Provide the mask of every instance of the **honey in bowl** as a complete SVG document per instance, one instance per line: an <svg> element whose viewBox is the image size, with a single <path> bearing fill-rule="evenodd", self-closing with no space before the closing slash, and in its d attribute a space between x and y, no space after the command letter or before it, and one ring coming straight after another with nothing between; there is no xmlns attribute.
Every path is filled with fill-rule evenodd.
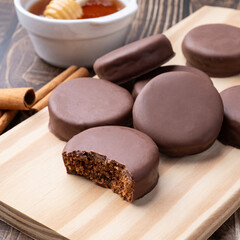
<svg viewBox="0 0 240 240"><path fill-rule="evenodd" d="M124 8L125 7L123 3L121 1L117 0L88 0L84 6L82 6L83 15L78 19L96 18L112 14ZM39 16L43 16L43 14L46 8L50 2L50 0L39 0L31 6L28 10L32 13Z"/></svg>

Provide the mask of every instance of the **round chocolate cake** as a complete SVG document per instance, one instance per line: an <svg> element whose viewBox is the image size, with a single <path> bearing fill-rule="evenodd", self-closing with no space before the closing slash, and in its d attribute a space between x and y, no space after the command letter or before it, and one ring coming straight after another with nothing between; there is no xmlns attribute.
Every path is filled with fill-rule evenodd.
<svg viewBox="0 0 240 240"><path fill-rule="evenodd" d="M219 140L223 143L227 145L230 145L234 147L240 148L240 86L235 86L230 88L226 89L220 93L223 102L224 108L224 118L222 128L219 136Z"/></svg>
<svg viewBox="0 0 240 240"><path fill-rule="evenodd" d="M225 24L208 24L199 26L191 30L185 37L182 44L182 49L183 53L187 60L187 63L195 67L200 69L208 74L213 77L226 77L234 75L240 73L240 28L233 26Z"/></svg>
<svg viewBox="0 0 240 240"><path fill-rule="evenodd" d="M50 97L48 105L49 113L49 128L53 134L54 134L59 138L66 141L80 132L88 128L105 125L128 125L131 119L131 115L133 103L133 99L130 93L123 88L113 83L101 79L89 78L80 78L78 79L71 80L58 86L53 92Z"/></svg>
<svg viewBox="0 0 240 240"><path fill-rule="evenodd" d="M88 129L82 132L72 138L66 145L63 151L63 159L68 173L81 175L106 188L111 188L114 192L118 194L125 200L131 202L145 195L154 188L158 181L159 173L158 174L159 155L158 148L151 138L145 134L137 130L130 128L118 126L105 126Z"/></svg>
<svg viewBox="0 0 240 240"><path fill-rule="evenodd" d="M129 81L158 67L166 62L170 59L175 55L172 49L171 43L165 35L161 34L156 35L152 36L133 42L111 52L103 56L96 60L94 64L94 69L97 75L101 78L120 84Z"/></svg>
<svg viewBox="0 0 240 240"><path fill-rule="evenodd" d="M135 101L133 109L133 120L135 128L149 135L155 141L158 146L160 151L170 156L181 156L198 153L210 147L216 139L220 131L223 118L223 106L221 98L219 94L212 84L201 80L196 74L185 72L168 72L160 75L150 81L143 89Z"/></svg>

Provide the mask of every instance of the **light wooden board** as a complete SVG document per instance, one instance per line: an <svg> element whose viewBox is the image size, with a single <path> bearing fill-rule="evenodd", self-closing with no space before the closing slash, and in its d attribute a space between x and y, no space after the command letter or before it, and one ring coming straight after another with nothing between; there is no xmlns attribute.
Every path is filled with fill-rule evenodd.
<svg viewBox="0 0 240 240"><path fill-rule="evenodd" d="M0 218L27 234L37 239L63 239L68 238L73 240L86 239L108 240L133 239L190 240L205 239L209 236L240 206L240 150L225 146L217 142L209 149L203 153L188 157L171 159L161 156L159 170L160 176L159 183L153 191L132 204L126 202L108 189L102 188L80 177L66 174L61 155L65 143L59 140L48 131L48 113L46 108L0 137ZM220 8L204 7L166 32L172 43L177 56L167 64L184 64L185 60L181 53L181 43L184 36L190 29L198 25L208 23L228 23L240 27L240 11ZM240 84L240 75L234 77L222 79L213 78L214 84L219 91L231 86Z"/></svg>

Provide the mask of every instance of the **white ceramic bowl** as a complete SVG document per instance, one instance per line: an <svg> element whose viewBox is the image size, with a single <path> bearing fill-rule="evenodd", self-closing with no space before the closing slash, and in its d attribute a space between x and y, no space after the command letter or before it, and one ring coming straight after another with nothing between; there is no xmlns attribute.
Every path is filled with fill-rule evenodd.
<svg viewBox="0 0 240 240"><path fill-rule="evenodd" d="M110 15L102 17L89 19L71 20L60 20L50 19L38 16L31 13L26 10L37 0L14 0L15 6L19 21L27 31L30 37L36 52L43 60L53 65L61 67L67 67L73 64L79 66L92 66L95 60L106 53L123 45L128 33L128 30L137 10L137 5L136 0L121 0L125 6L122 10Z"/></svg>

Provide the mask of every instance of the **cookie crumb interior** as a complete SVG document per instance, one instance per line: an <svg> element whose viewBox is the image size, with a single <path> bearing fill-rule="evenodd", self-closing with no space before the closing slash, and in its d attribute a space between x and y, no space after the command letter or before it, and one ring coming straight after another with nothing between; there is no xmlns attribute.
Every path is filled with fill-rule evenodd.
<svg viewBox="0 0 240 240"><path fill-rule="evenodd" d="M114 160L109 159L105 156L91 151L90 152L82 151L74 151L69 153L63 152L63 158L67 171L67 173L79 175L83 176L88 179L104 187L112 189L113 192L118 194L125 200L129 202L133 202L134 185L134 181L131 175L127 169L126 166Z"/></svg>

